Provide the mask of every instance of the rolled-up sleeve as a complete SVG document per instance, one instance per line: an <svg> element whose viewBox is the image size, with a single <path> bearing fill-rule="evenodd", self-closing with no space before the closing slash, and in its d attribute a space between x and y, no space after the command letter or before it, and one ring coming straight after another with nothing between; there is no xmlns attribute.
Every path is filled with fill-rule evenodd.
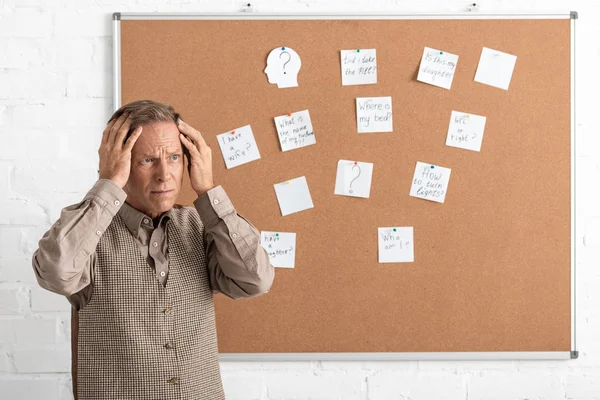
<svg viewBox="0 0 600 400"><path fill-rule="evenodd" d="M109 180L102 179L97 182L80 203L66 207L61 212L60 217L44 235L39 242L39 248L33 253L32 262L37 280L40 286L53 292L68 296L75 294L91 284L93 279L93 265L95 261L95 250L100 238L126 199L126 193L115 183Z"/></svg>
<svg viewBox="0 0 600 400"><path fill-rule="evenodd" d="M260 243L260 232L249 222L237 213L230 200L222 187L218 186L200 197L193 203L205 227L204 237L206 245L209 279L213 291L222 293L227 296L234 299L248 297L253 297L268 292L274 279L274 269L269 260L268 254Z"/></svg>

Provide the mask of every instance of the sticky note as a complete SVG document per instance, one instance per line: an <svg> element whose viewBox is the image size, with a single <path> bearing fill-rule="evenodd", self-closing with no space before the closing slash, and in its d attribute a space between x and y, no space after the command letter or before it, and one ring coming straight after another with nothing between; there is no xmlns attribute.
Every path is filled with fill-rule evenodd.
<svg viewBox="0 0 600 400"><path fill-rule="evenodd" d="M369 198L371 186L373 167L372 163L344 160L339 160L337 170L334 194L354 197Z"/></svg>
<svg viewBox="0 0 600 400"><path fill-rule="evenodd" d="M295 268L296 237L296 233L263 231L261 233L261 246L267 251L271 265L281 268Z"/></svg>
<svg viewBox="0 0 600 400"><path fill-rule="evenodd" d="M260 154L250 125L247 125L222 134L217 135L218 142L225 162L228 169L256 160L260 159Z"/></svg>
<svg viewBox="0 0 600 400"><path fill-rule="evenodd" d="M419 81L447 89L450 89L452 84L459 56L439 50L425 47L422 57L417 79Z"/></svg>
<svg viewBox="0 0 600 400"><path fill-rule="evenodd" d="M308 110L304 110L285 115L279 116L274 118L282 151L286 151L312 145L316 143L316 140Z"/></svg>
<svg viewBox="0 0 600 400"><path fill-rule="evenodd" d="M444 203L451 171L451 169L430 164L421 162L417 162L410 192L410 196L432 201L440 203Z"/></svg>
<svg viewBox="0 0 600 400"><path fill-rule="evenodd" d="M314 207L306 179L304 176L282 182L274 185L275 190L281 212L283 216L309 209Z"/></svg>
<svg viewBox="0 0 600 400"><path fill-rule="evenodd" d="M385 227L383 228L378 228L378 249L379 263L389 263L414 262L414 252L413 231L413 227Z"/></svg>
<svg viewBox="0 0 600 400"><path fill-rule="evenodd" d="M479 152L481 148L486 121L486 117L473 114L455 111L452 111L447 136L446 144L445 145Z"/></svg>
<svg viewBox="0 0 600 400"><path fill-rule="evenodd" d="M482 50L474 81L478 82L506 90L508 90L512 77L517 58L516 56L499 51L484 47Z"/></svg>
<svg viewBox="0 0 600 400"><path fill-rule="evenodd" d="M357 117L357 132L362 133L392 132L393 128L392 113L392 99L390 95L386 97L378 97L356 98Z"/></svg>
<svg viewBox="0 0 600 400"><path fill-rule="evenodd" d="M341 50L341 62L342 86L355 85L377 84L377 70L376 49L355 49L353 50Z"/></svg>

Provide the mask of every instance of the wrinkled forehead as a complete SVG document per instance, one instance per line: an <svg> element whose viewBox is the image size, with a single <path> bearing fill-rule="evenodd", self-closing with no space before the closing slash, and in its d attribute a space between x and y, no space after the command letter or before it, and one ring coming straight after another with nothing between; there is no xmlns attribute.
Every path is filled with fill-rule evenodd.
<svg viewBox="0 0 600 400"><path fill-rule="evenodd" d="M165 149L171 151L177 151L181 150L181 142L179 138L179 131L174 122L156 122L142 125L143 130L134 147L133 151L137 153L142 152L149 153Z"/></svg>

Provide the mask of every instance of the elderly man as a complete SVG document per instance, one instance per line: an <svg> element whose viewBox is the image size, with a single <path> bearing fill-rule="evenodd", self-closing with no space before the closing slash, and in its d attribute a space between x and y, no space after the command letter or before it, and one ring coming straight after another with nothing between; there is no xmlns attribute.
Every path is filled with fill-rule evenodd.
<svg viewBox="0 0 600 400"><path fill-rule="evenodd" d="M81 202L63 209L60 218L43 237L33 257L33 264L39 284L46 289L66 296L78 313L78 334L76 395L80 400L97 399L149 399L224 399L219 366L213 299L213 292L222 293L232 298L253 297L268 291L275 275L267 254L260 244L260 233L236 212L224 190L213 182L211 150L199 132L181 120L171 106L151 101L136 101L120 108L111 118L104 132L99 150L99 179ZM186 154L191 186L198 196L192 208L174 205L181 188Z"/></svg>

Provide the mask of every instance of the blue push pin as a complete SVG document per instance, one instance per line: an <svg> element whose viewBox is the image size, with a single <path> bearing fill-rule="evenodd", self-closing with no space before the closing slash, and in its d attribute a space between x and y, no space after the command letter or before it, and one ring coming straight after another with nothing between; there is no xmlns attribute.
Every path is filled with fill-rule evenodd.
<svg viewBox="0 0 600 400"><path fill-rule="evenodd" d="M431 165L431 169L434 169L434 167L435 166Z"/></svg>
<svg viewBox="0 0 600 400"><path fill-rule="evenodd" d="M393 228L393 231L396 232L398 230L395 228Z"/></svg>
<svg viewBox="0 0 600 400"><path fill-rule="evenodd" d="M285 49L285 47L282 47L281 50L284 51Z"/></svg>

